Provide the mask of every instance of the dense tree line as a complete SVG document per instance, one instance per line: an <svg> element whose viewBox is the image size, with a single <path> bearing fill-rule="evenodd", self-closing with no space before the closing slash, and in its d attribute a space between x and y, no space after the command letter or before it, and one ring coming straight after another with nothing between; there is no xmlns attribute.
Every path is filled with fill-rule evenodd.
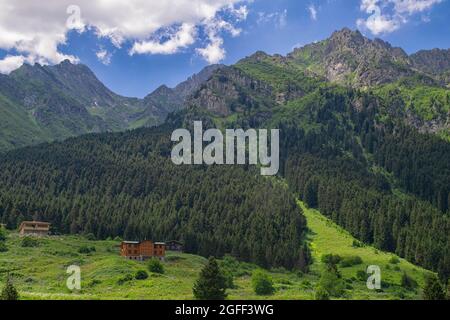
<svg viewBox="0 0 450 320"><path fill-rule="evenodd" d="M434 136L422 134L400 123L380 122L379 117L383 109L377 103L377 99L367 94L345 89L322 89L302 100L284 115L276 125L282 129L282 157L284 165L283 173L291 189L310 206L317 208L362 241L395 253L425 267L438 271L444 280L450 277L450 220L448 212L448 192L450 185L450 144Z"/></svg>
<svg viewBox="0 0 450 320"><path fill-rule="evenodd" d="M243 166L174 166L169 158L170 152L169 134L166 127L155 129L144 129L126 133L116 134L90 135L58 143L28 148L6 154L0 158L0 221L15 229L22 220L35 219L50 221L54 232L67 233L91 233L100 239L122 235L125 239L184 240L186 251L207 257L228 254L265 266L304 267L306 259L302 247L305 220L296 204L293 195L280 183L275 180L261 177L257 169Z"/></svg>

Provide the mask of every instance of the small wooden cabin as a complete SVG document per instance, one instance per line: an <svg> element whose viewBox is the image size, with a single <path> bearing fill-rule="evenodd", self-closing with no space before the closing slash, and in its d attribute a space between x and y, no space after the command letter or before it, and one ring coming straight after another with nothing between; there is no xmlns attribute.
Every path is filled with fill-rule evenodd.
<svg viewBox="0 0 450 320"><path fill-rule="evenodd" d="M159 242L154 242L147 240L142 241L123 241L121 244L120 251L120 255L128 259L134 260L138 260L143 261L154 257L163 260L165 256L165 243Z"/></svg>
<svg viewBox="0 0 450 320"><path fill-rule="evenodd" d="M19 234L22 236L30 235L33 236L48 236L50 231L50 228L51 224L47 222L35 221L24 221L20 224L19 229Z"/></svg>
<svg viewBox="0 0 450 320"><path fill-rule="evenodd" d="M183 252L183 243L179 241L175 240L171 240L166 242L166 250L168 251Z"/></svg>

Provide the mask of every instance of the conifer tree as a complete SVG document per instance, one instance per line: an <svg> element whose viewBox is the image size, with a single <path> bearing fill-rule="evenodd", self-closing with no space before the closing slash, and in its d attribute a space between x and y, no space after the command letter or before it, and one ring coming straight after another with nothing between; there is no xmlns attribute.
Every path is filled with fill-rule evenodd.
<svg viewBox="0 0 450 320"><path fill-rule="evenodd" d="M444 300L445 298L445 294L444 289L440 282L438 278L434 276L431 276L427 278L425 286L423 293L423 296L424 300Z"/></svg>
<svg viewBox="0 0 450 320"><path fill-rule="evenodd" d="M12 277L11 277L8 275L5 286L2 291L0 296L0 300L7 300L12 301L19 300L19 295L17 291L12 282Z"/></svg>
<svg viewBox="0 0 450 320"><path fill-rule="evenodd" d="M223 300L227 298L226 289L227 285L226 282L226 278L222 272L217 262L214 257L211 257L206 265L202 270L199 278L196 282L194 286L193 291L195 298L201 300Z"/></svg>

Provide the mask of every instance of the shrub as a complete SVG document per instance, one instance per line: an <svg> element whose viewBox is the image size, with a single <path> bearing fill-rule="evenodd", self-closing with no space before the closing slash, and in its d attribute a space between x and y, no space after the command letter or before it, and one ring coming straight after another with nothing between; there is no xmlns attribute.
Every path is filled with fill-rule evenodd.
<svg viewBox="0 0 450 320"><path fill-rule="evenodd" d="M272 280L267 273L261 270L255 270L252 275L252 285L254 290L257 295L272 295L275 291Z"/></svg>
<svg viewBox="0 0 450 320"><path fill-rule="evenodd" d="M93 279L89 282L88 286L91 287L93 287L97 285L102 283L103 282L97 279Z"/></svg>
<svg viewBox="0 0 450 320"><path fill-rule="evenodd" d="M6 233L3 227L0 227L0 241L5 241L7 237L6 238Z"/></svg>
<svg viewBox="0 0 450 320"><path fill-rule="evenodd" d="M19 296L18 292L14 286L12 282L12 278L8 275L5 286L2 290L0 297L0 300L5 300L12 301L19 300Z"/></svg>
<svg viewBox="0 0 450 320"><path fill-rule="evenodd" d="M164 274L165 271L164 268L163 264L161 263L159 259L158 259L153 258L148 261L148 265L147 265L150 272L160 274Z"/></svg>
<svg viewBox="0 0 450 320"><path fill-rule="evenodd" d="M38 247L39 245L39 241L36 239L29 237L24 237L21 242L21 246L24 247Z"/></svg>
<svg viewBox="0 0 450 320"><path fill-rule="evenodd" d="M411 277L404 272L401 279L401 286L406 289L415 289L418 285L416 281Z"/></svg>
<svg viewBox="0 0 450 320"><path fill-rule="evenodd" d="M445 294L444 289L439 280L436 276L431 276L427 277L425 286L423 292L423 296L424 300L444 300L445 298Z"/></svg>
<svg viewBox="0 0 450 320"><path fill-rule="evenodd" d="M394 256L390 258L389 263L392 264L399 264L400 262L400 260L396 257Z"/></svg>
<svg viewBox="0 0 450 320"><path fill-rule="evenodd" d="M148 273L144 270L138 270L135 275L135 279L138 280L144 280L148 278Z"/></svg>
<svg viewBox="0 0 450 320"><path fill-rule="evenodd" d="M118 279L117 283L118 285L122 285L126 282L128 282L133 280L133 276L130 274L128 274L123 277L119 279Z"/></svg>
<svg viewBox="0 0 450 320"><path fill-rule="evenodd" d="M4 242L0 242L0 252L7 252L8 250L8 249L5 243Z"/></svg>
<svg viewBox="0 0 450 320"><path fill-rule="evenodd" d="M96 248L94 247L89 247L84 245L79 248L78 252L82 254L88 254L92 252L95 252L96 250Z"/></svg>
<svg viewBox="0 0 450 320"><path fill-rule="evenodd" d="M328 254L321 256L321 261L326 264L329 265L336 265L343 259L338 255Z"/></svg>
<svg viewBox="0 0 450 320"><path fill-rule="evenodd" d="M367 281L368 277L367 273L363 270L358 270L356 273L356 278L361 281Z"/></svg>
<svg viewBox="0 0 450 320"><path fill-rule="evenodd" d="M362 264L363 262L362 258L358 256L349 256L351 257L346 257L341 260L340 262L340 266L344 268L347 267L351 267L353 266Z"/></svg>
<svg viewBox="0 0 450 320"><path fill-rule="evenodd" d="M330 298L330 296L328 292L323 288L319 286L316 291L315 294L315 299L318 300L329 300Z"/></svg>
<svg viewBox="0 0 450 320"><path fill-rule="evenodd" d="M352 244L352 247L357 248L365 247L363 246L365 245L361 242L357 240L354 240Z"/></svg>
<svg viewBox="0 0 450 320"><path fill-rule="evenodd" d="M96 240L96 236L92 233L89 233L85 235L85 238L90 241L92 241Z"/></svg>
<svg viewBox="0 0 450 320"><path fill-rule="evenodd" d="M333 297L340 297L343 295L345 287L345 283L337 272L333 270L328 269L323 271L321 277L319 281L319 286L328 292L329 295Z"/></svg>

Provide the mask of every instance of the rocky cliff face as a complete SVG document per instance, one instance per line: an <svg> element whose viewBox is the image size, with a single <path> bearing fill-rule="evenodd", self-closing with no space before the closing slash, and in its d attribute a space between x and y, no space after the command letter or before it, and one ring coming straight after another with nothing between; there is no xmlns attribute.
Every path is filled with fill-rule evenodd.
<svg viewBox="0 0 450 320"><path fill-rule="evenodd" d="M294 50L288 57L298 64L304 66L320 75L324 76L330 81L347 84L356 87L360 87L377 85L395 81L403 77L413 76L415 72L411 67L408 55L400 48L392 47L390 44L379 39L371 40L365 37L358 31L353 31L349 29L344 29L334 33L329 39L300 48Z"/></svg>
<svg viewBox="0 0 450 320"><path fill-rule="evenodd" d="M431 50L422 50L410 56L411 62L413 67L423 72L436 77L448 85L450 84L450 49L445 50L439 49L435 49Z"/></svg>
<svg viewBox="0 0 450 320"><path fill-rule="evenodd" d="M197 106L202 108L217 115L226 117L235 112L241 112L264 107L270 107L275 101L274 89L268 84L262 81L253 78L236 68L232 67L227 67L219 70L185 103L189 106Z"/></svg>

